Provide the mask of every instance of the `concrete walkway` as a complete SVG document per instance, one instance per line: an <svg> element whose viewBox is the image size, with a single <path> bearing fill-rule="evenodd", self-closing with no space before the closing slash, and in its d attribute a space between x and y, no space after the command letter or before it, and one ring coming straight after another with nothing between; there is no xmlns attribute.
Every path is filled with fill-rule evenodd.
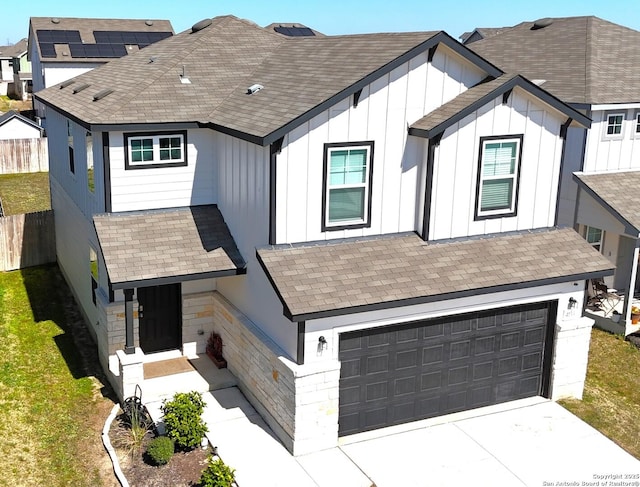
<svg viewBox="0 0 640 487"><path fill-rule="evenodd" d="M292 457L236 386L204 394L207 406L204 418L209 428L208 439L218 450L224 462L236 469L238 487L406 487L431 486L520 486L539 487L565 482L585 483L600 480L600 485L607 485L612 476L602 483L606 475L640 475L640 462L595 430L557 404L542 398L534 398L356 435L341 439L339 447L299 457ZM639 477L627 477L632 481L640 481Z"/></svg>

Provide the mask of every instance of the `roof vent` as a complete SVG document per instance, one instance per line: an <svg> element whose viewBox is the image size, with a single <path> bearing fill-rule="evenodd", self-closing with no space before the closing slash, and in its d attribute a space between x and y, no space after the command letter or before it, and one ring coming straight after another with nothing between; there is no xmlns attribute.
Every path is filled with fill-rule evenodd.
<svg viewBox="0 0 640 487"><path fill-rule="evenodd" d="M263 89L264 88L263 85L258 84L254 84L247 88L247 94L251 95Z"/></svg>
<svg viewBox="0 0 640 487"><path fill-rule="evenodd" d="M153 25L153 21L151 20L146 20L145 23L145 25L150 26L152 26Z"/></svg>
<svg viewBox="0 0 640 487"><path fill-rule="evenodd" d="M179 76L180 78L180 82L183 84L191 84L191 82L186 73L186 68L184 64L182 67L182 72Z"/></svg>
<svg viewBox="0 0 640 487"><path fill-rule="evenodd" d="M51 21L51 23L55 24L59 24L60 23L60 19L58 18L52 18Z"/></svg>
<svg viewBox="0 0 640 487"><path fill-rule="evenodd" d="M106 89L96 93L93 97L93 102L98 101L104 98L110 94L113 93L114 90L110 89Z"/></svg>
<svg viewBox="0 0 640 487"><path fill-rule="evenodd" d="M65 81L60 84L60 89L62 89L74 83L76 81L72 79L69 80Z"/></svg>
<svg viewBox="0 0 640 487"><path fill-rule="evenodd" d="M75 94L89 87L90 85L85 83L78 86L73 89L72 93Z"/></svg>
<svg viewBox="0 0 640 487"><path fill-rule="evenodd" d="M546 27L552 24L554 19L550 18L543 18L534 22L531 28L531 30L538 30Z"/></svg>
<svg viewBox="0 0 640 487"><path fill-rule="evenodd" d="M148 63L151 64L158 60L158 56L150 56L149 61Z"/></svg>
<svg viewBox="0 0 640 487"><path fill-rule="evenodd" d="M208 18L209 19L204 19L198 22L192 26L192 33L198 32L199 31L211 25L212 23L212 19Z"/></svg>

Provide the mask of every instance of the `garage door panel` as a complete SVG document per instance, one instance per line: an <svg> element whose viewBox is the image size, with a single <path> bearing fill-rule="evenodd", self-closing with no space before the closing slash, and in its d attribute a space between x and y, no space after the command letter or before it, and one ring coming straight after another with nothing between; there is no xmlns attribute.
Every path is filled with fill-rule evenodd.
<svg viewBox="0 0 640 487"><path fill-rule="evenodd" d="M556 303L535 304L422 322L341 334L339 356L341 362L339 434L343 435L404 422L540 394L543 386L543 374L548 374L549 347L547 343L550 326L548 322Z"/></svg>

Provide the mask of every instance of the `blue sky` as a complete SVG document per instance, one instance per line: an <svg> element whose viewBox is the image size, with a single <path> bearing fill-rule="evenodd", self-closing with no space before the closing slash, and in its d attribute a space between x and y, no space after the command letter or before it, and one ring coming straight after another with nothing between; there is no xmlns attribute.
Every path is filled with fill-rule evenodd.
<svg viewBox="0 0 640 487"><path fill-rule="evenodd" d="M275 22L300 22L327 34L339 34L376 32L444 30L456 38L462 33L475 27L493 27L514 25L524 20L534 20L544 17L595 15L640 31L640 0L620 0L613 2L598 0L539 0L535 1L469 0L441 1L425 0L323 0L261 0L232 1L228 0L155 0L151 2L126 0L109 0L98 2L71 0L59 3L48 0L30 0L21 8L12 8L10 14L5 9L0 35L0 44L14 43L28 35L29 16L48 17L153 18L170 20L176 32L182 32L201 19L228 14L251 20L262 26Z"/></svg>

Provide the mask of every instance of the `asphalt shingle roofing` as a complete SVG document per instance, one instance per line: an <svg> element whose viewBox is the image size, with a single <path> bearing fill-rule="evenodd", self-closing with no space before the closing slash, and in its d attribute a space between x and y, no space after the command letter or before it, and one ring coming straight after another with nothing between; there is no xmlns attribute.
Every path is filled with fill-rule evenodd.
<svg viewBox="0 0 640 487"><path fill-rule="evenodd" d="M196 32L189 30L151 45L142 50L111 62L79 77L68 87L55 86L37 93L36 97L88 125L141 124L176 122L193 122L213 125L261 138L282 127L410 51L419 48L439 33L431 32L290 38L271 32L245 20L226 16L213 18L211 25ZM113 93L99 101L93 101L93 96L103 89L113 89ZM247 88L256 83L263 85L264 89L252 95L247 95ZM88 88L74 95L73 86L88 83ZM180 76L184 72L190 84L181 83Z"/></svg>
<svg viewBox="0 0 640 487"><path fill-rule="evenodd" d="M12 45L6 46L0 46L0 58L7 58L18 57L23 54L27 51L27 39L25 38Z"/></svg>
<svg viewBox="0 0 640 487"><path fill-rule="evenodd" d="M295 321L318 317L345 314L371 309L379 309L516 288L583 279L613 273L613 264L595 250L572 229L564 228L490 236L460 241L440 242L425 242L414 234L287 247L264 248L257 251L258 258L282 301L285 315Z"/></svg>
<svg viewBox="0 0 640 487"><path fill-rule="evenodd" d="M245 263L217 207L209 205L185 208L94 215L94 223L110 281L115 289L148 285L152 285L163 279L186 280L244 273Z"/></svg>
<svg viewBox="0 0 640 487"><path fill-rule="evenodd" d="M622 221L627 223L632 226L637 234L640 234L640 193L637 188L640 188L640 171L626 171L622 172L617 172L584 174L580 173L573 175L582 187L612 210ZM629 228L627 231L633 231Z"/></svg>
<svg viewBox="0 0 640 487"><path fill-rule="evenodd" d="M519 73L532 80L546 80L542 87L566 102L596 104L640 102L640 80L636 67L640 65L640 32L593 16L582 17L554 18L549 26L532 30L533 22L524 22L508 29L501 30L500 34L469 44L469 48L507 72Z"/></svg>

